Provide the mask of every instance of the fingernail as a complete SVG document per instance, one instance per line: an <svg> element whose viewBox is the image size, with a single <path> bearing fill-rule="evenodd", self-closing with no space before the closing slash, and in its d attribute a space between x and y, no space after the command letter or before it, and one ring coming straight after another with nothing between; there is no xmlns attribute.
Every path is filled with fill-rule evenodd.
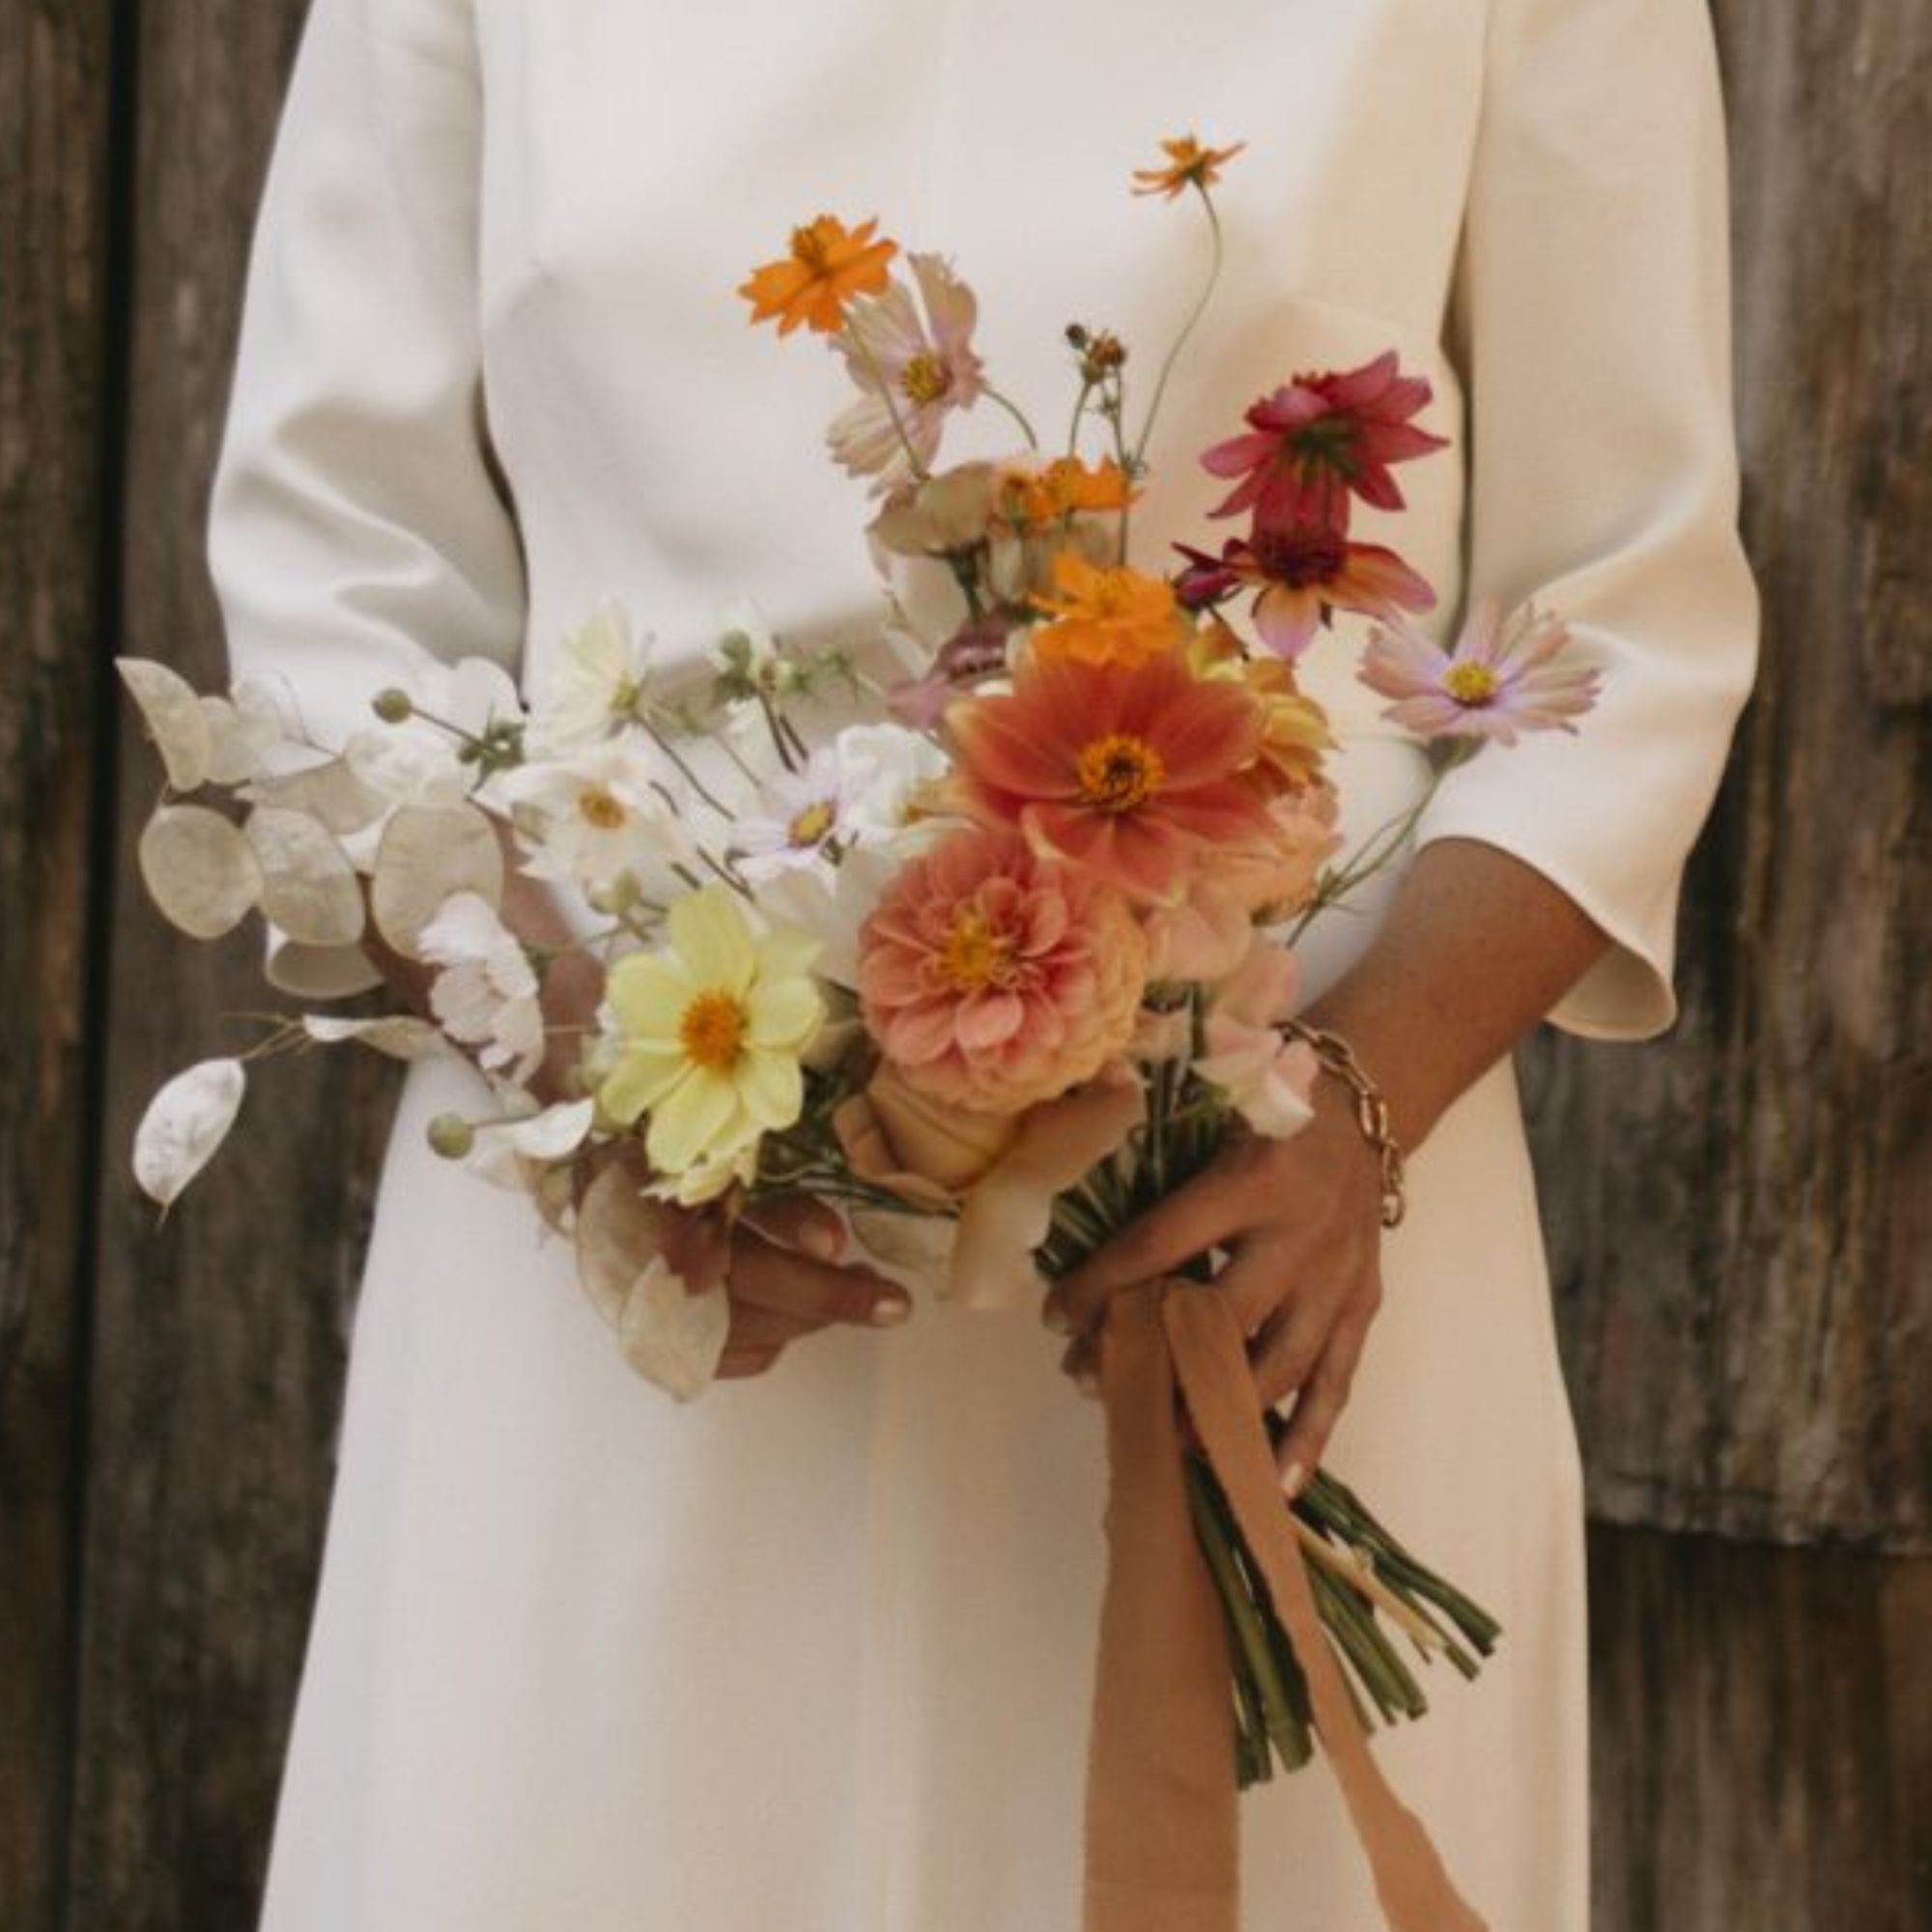
<svg viewBox="0 0 1932 1932"><path fill-rule="evenodd" d="M1063 1303L1050 1295L1044 1302L1041 1313L1042 1322L1052 1332L1061 1336L1070 1335L1072 1331L1072 1322Z"/></svg>
<svg viewBox="0 0 1932 1932"><path fill-rule="evenodd" d="M874 1303L871 1315L872 1324L879 1327L895 1327L906 1321L911 1315L912 1305L909 1298L901 1294L893 1294L882 1297Z"/></svg>
<svg viewBox="0 0 1932 1932"><path fill-rule="evenodd" d="M1099 1392L1099 1382L1097 1375L1092 1368L1083 1367L1073 1373L1073 1378L1081 1394L1091 1399L1097 1399Z"/></svg>
<svg viewBox="0 0 1932 1932"><path fill-rule="evenodd" d="M842 1231L831 1224L812 1222L807 1224L800 1236L800 1244L808 1254L820 1261L831 1262L838 1259L843 1248Z"/></svg>
<svg viewBox="0 0 1932 1932"><path fill-rule="evenodd" d="M1290 1463L1282 1472L1281 1483L1284 1492L1292 1498L1298 1494L1305 1479L1306 1472L1302 1463L1296 1461Z"/></svg>

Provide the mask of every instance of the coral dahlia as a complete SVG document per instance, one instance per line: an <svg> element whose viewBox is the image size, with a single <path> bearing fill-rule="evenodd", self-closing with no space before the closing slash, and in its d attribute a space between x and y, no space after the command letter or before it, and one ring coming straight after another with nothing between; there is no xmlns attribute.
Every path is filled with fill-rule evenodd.
<svg viewBox="0 0 1932 1932"><path fill-rule="evenodd" d="M901 868L862 928L858 986L866 1026L909 1086L948 1104L989 1114L1013 1114L1048 1100L1094 1075L1123 1048L1134 1028L1146 977L1145 942L1126 901L1106 883L1037 854L1012 832L967 826L952 833Z"/></svg>

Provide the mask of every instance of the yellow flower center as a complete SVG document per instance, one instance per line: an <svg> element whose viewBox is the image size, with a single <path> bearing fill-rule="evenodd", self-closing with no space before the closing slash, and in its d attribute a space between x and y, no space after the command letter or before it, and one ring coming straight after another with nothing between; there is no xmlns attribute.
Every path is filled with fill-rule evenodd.
<svg viewBox="0 0 1932 1932"><path fill-rule="evenodd" d="M949 984L962 991L979 991L1004 978L1011 962L1012 949L1009 941L994 931L984 915L971 906L957 912L939 965Z"/></svg>
<svg viewBox="0 0 1932 1932"><path fill-rule="evenodd" d="M609 789L595 785L585 787L579 795L578 808L581 816L594 828L604 831L620 830L627 822L630 815L626 808Z"/></svg>
<svg viewBox="0 0 1932 1932"><path fill-rule="evenodd" d="M934 355L923 352L911 356L900 374L900 385L907 398L916 406L923 407L938 402L947 394L952 385L952 374L944 362Z"/></svg>
<svg viewBox="0 0 1932 1932"><path fill-rule="evenodd" d="M1492 701L1499 688L1499 681L1492 668L1477 662L1464 661L1452 665L1444 677L1444 686L1450 696L1460 704L1468 708L1481 708Z"/></svg>
<svg viewBox="0 0 1932 1932"><path fill-rule="evenodd" d="M1139 809L1159 789L1165 779L1165 766L1156 750L1143 739L1127 734L1114 733L1094 741L1084 749L1077 764L1077 781L1086 803L1103 811L1122 813Z"/></svg>
<svg viewBox="0 0 1932 1932"><path fill-rule="evenodd" d="M802 850L815 847L822 843L833 829L836 821L835 809L829 802L815 801L805 808L791 819L787 827L787 838L792 848Z"/></svg>
<svg viewBox="0 0 1932 1932"><path fill-rule="evenodd" d="M687 1005L680 1021L679 1037L686 1056L698 1066L715 1071L727 1071L735 1065L741 1051L746 1023L745 1013L736 999L725 991L711 990L700 993Z"/></svg>

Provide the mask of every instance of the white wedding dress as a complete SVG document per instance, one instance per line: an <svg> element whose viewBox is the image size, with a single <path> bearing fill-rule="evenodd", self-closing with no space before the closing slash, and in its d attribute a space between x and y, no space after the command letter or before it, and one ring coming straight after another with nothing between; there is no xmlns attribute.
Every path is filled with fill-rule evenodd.
<svg viewBox="0 0 1932 1932"><path fill-rule="evenodd" d="M235 668L285 676L324 735L360 724L368 695L436 657L488 653L539 689L559 638L607 598L622 598L670 665L695 662L741 594L796 639L864 638L878 607L859 535L865 502L820 443L850 384L822 346L752 328L734 287L821 209L949 254L981 298L980 347L996 382L1058 425L1067 405L1062 327L1076 319L1125 334L1140 389L1195 291L1207 242L1198 208L1127 192L1163 134L1249 143L1220 188L1229 269L1166 405L1137 560L1162 568L1166 537L1219 541L1196 453L1296 370L1352 365L1393 346L1435 389L1423 419L1456 447L1400 469L1407 514L1358 513L1357 534L1392 542L1437 585L1439 635L1475 589L1554 605L1606 675L1584 729L1489 753L1447 784L1419 835L1487 839L1544 870L1609 930L1615 948L1550 1017L1579 1034L1638 1038L1667 1025L1675 898L1754 665L1756 596L1736 536L1721 98L1702 0L315 0L264 200L210 537ZM424 1123L482 1093L465 1067L412 1069L390 1143L355 1332L327 1548L278 1816L264 1925L273 1932L1062 1932L1077 1925L1082 1788L1101 1551L1101 1432L1030 1309L975 1318L923 1300L902 1333L835 1332L684 1409L634 1378L529 1208L433 1156ZM1409 1219L1385 1244L1387 1294L1327 1462L1506 1626L1502 1648L1472 1686L1437 1666L1424 1721L1375 1737L1384 1765L1495 1932L1584 1932L1587 1911L1585 1598L1579 1473L1512 1071L1501 1065L1466 1094L1413 1160ZM1244 1804L1246 1924L1371 1932L1382 1924L1324 1766L1253 1793ZM1309 670L1348 742L1337 770L1354 838L1413 799L1425 765L1350 679L1362 626L1345 621ZM282 949L272 970L292 989L366 984L359 957ZM1317 986L1364 943L1375 919L1340 920L1309 963ZM1006 448L1011 427L982 405L951 453Z"/></svg>

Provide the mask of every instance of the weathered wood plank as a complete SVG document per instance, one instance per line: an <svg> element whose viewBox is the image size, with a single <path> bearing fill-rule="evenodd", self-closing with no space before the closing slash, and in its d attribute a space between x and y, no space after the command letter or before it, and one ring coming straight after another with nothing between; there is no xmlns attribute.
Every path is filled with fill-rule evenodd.
<svg viewBox="0 0 1932 1932"><path fill-rule="evenodd" d="M259 976L259 933L241 934L216 955L178 941L145 903L129 859L159 774L123 712L124 768L99 1241L71 1918L61 1932L242 1932L253 1923L325 1520L346 1340L391 1080L373 1056L340 1055L265 1068L251 1101L259 1132L243 1132L159 1231L125 1174L131 1125L155 1085L187 1060L256 1037L239 1015L275 1002ZM186 0L141 10L137 230L123 624L128 648L170 660L204 686L222 677L219 630L205 571L205 497L226 398L245 244L301 7L297 0Z"/></svg>
<svg viewBox="0 0 1932 1932"><path fill-rule="evenodd" d="M112 0L75 0L71 6L17 8L0 14L0 1922L12 1932L53 1932L59 1902L70 1679L68 1629L72 1613L71 1516L77 1499L76 1351L82 1223L89 849L95 827L97 635L102 622L102 469L110 431L109 205Z"/></svg>
<svg viewBox="0 0 1932 1932"><path fill-rule="evenodd" d="M1932 1549L1932 469L1925 461L1932 398L1932 8L1866 0L1824 10L1718 0L1732 135L1739 414L1747 473L1746 530L1766 604L1764 668L1722 800L1686 889L1680 1033L1646 1050L1544 1040L1525 1057L1565 1348L1596 1515L1779 1539L1835 1536L1905 1551Z"/></svg>
<svg viewBox="0 0 1932 1932"><path fill-rule="evenodd" d="M1683 1932L1749 1927L1749 1932L1923 1932L1932 1915L1932 1679L1923 1652L1932 1625L1932 1559L1872 1556L1833 1548L1783 1548L1698 1535L1598 1526L1591 1533L1595 1923L1605 1932Z"/></svg>

